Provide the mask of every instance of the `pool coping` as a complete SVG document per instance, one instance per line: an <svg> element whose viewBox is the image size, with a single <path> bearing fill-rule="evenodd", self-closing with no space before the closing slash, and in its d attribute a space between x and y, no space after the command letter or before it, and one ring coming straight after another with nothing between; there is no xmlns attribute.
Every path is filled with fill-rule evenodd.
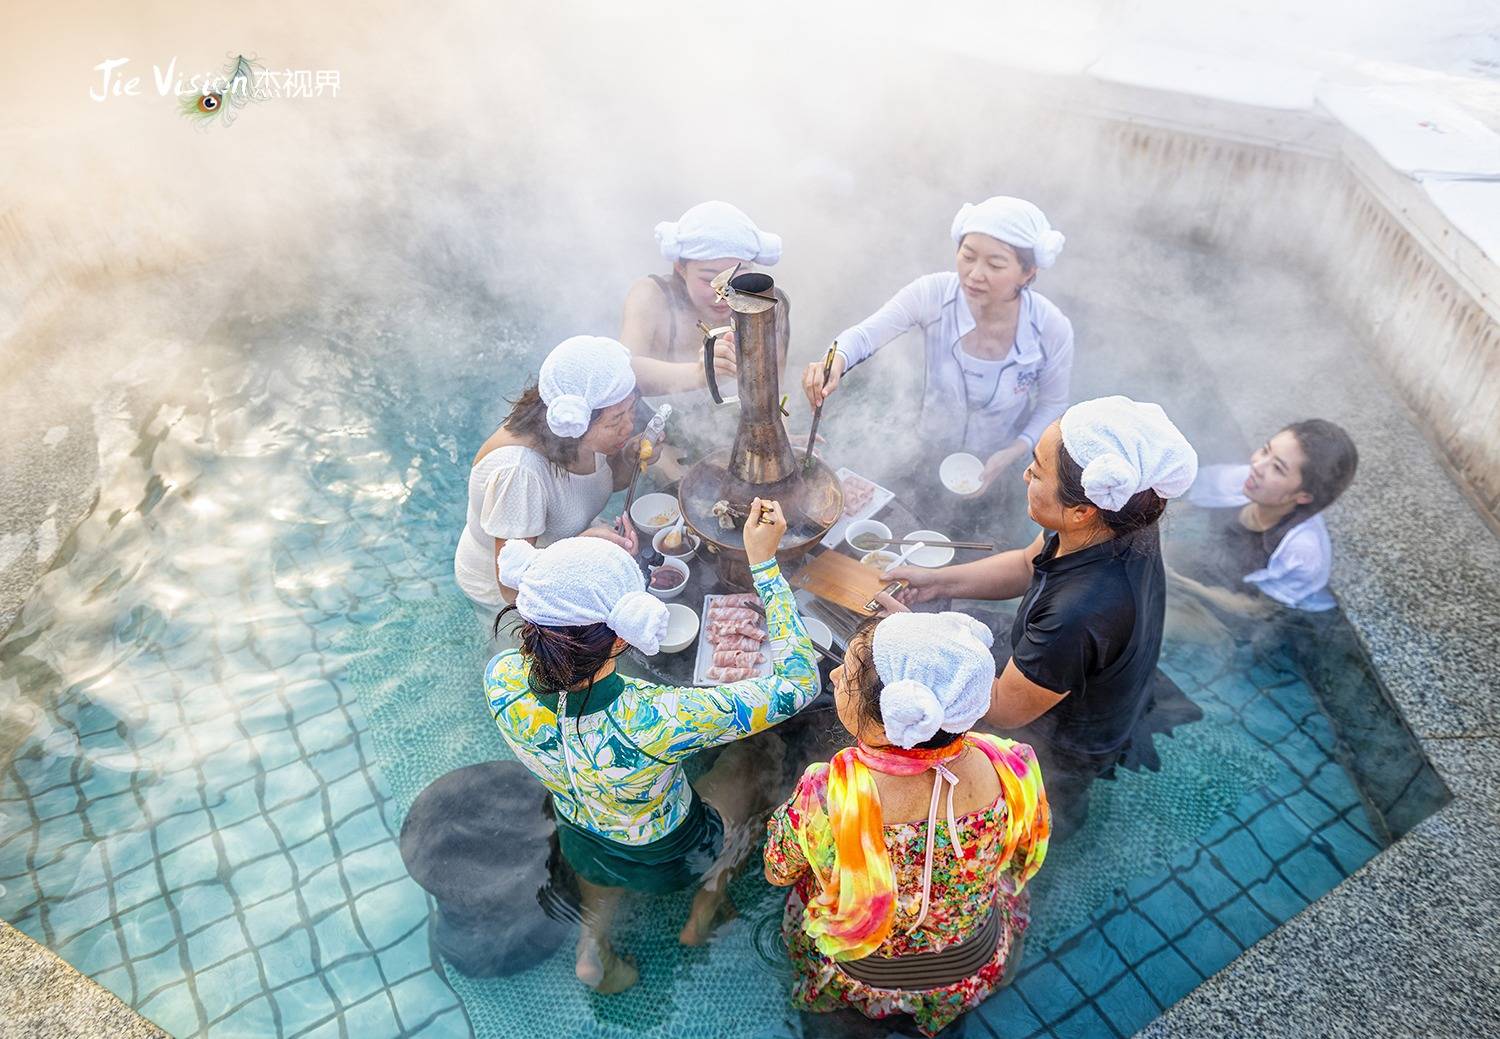
<svg viewBox="0 0 1500 1039"><path fill-rule="evenodd" d="M22 1035L36 1039L90 1039L106 1035L119 1039L156 1039L168 1035L105 989L83 975L59 957L7 923L0 921L0 1017L5 1035Z"/></svg>

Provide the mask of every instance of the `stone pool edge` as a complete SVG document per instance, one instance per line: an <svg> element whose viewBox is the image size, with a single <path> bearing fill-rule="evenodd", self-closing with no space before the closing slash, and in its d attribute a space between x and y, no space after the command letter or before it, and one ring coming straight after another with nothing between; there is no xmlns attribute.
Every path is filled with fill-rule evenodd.
<svg viewBox="0 0 1500 1039"><path fill-rule="evenodd" d="M0 923L0 1033L38 1039L90 1039L104 1035L115 1039L156 1039L168 1035L103 988L79 973L71 965L4 921Z"/></svg>

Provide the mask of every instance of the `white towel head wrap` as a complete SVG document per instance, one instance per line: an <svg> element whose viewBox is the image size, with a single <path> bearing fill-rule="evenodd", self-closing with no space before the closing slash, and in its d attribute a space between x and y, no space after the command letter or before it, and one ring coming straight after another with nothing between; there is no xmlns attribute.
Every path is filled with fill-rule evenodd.
<svg viewBox="0 0 1500 1039"><path fill-rule="evenodd" d="M873 663L883 685L880 697L881 714L886 734L897 747L910 748L934 736L941 729L958 735L969 731L988 710L996 668L989 646L994 642L991 632L977 620L956 611L935 614L899 613L882 619L876 626L872 641Z"/></svg>
<svg viewBox="0 0 1500 1039"><path fill-rule="evenodd" d="M1158 404L1132 401L1129 397L1117 395L1083 402L1070 407L1059 420L1063 445L1074 461L1082 468L1082 483L1085 495L1100 509L1117 512L1136 494L1149 488L1163 498L1172 499L1186 492L1196 477L1198 464L1196 452Z"/></svg>
<svg viewBox="0 0 1500 1039"><path fill-rule="evenodd" d="M548 427L559 437L580 438L588 429L594 410L618 404L629 396L636 384L628 349L618 341L605 337L580 335L564 340L547 355L539 369L538 386L542 401L546 404Z"/></svg>
<svg viewBox="0 0 1500 1039"><path fill-rule="evenodd" d="M732 258L745 262L769 266L778 262L782 249L782 237L759 230L745 213L731 204L720 201L706 201L687 210L678 221L665 221L656 225L655 234L663 257L669 261Z"/></svg>
<svg viewBox="0 0 1500 1039"><path fill-rule="evenodd" d="M980 203L963 205L954 218L951 231L955 243L961 243L964 236L970 233L986 234L1014 247L1032 249L1038 268L1051 268L1063 249L1066 236L1051 227L1042 211L1031 202L1008 196L994 196Z"/></svg>
<svg viewBox="0 0 1500 1039"><path fill-rule="evenodd" d="M560 540L541 550L520 539L507 541L497 558L500 583L517 591L515 606L522 618L534 624L551 627L605 623L623 640L650 656L656 653L669 621L667 606L646 591L644 579L638 565L622 547L601 538L577 537Z"/></svg>

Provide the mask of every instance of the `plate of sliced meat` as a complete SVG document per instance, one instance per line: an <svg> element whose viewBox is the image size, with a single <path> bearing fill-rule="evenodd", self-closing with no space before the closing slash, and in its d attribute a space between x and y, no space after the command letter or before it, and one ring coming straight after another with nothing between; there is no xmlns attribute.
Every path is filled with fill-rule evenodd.
<svg viewBox="0 0 1500 1039"><path fill-rule="evenodd" d="M824 536L821 542L826 548L835 548L842 542L847 524L854 520L868 518L878 513L894 498L893 492L860 476L846 467L841 467L836 474L842 485L844 497L844 508L841 517Z"/></svg>
<svg viewBox="0 0 1500 1039"><path fill-rule="evenodd" d="M758 596L752 592L724 595L708 595L704 598L701 630L693 679L695 685L718 685L771 674L773 656L784 647L782 642L768 642L764 613Z"/></svg>

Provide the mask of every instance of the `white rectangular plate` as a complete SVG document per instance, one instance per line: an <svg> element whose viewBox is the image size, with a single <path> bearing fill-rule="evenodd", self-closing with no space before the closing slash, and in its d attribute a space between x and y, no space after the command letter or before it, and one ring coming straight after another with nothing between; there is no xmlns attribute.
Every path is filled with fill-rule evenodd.
<svg viewBox="0 0 1500 1039"><path fill-rule="evenodd" d="M872 481L868 481L876 488L870 501L860 513L850 513L846 511L820 541L825 548L835 548L842 543L847 526L852 520L871 518L893 500L894 493ZM842 481L846 476L858 475L846 467L841 467L835 474Z"/></svg>
<svg viewBox="0 0 1500 1039"><path fill-rule="evenodd" d="M693 676L693 684L697 686L710 686L719 684L707 678L707 673L712 666L712 648L706 636L708 625L708 617L711 606L720 599L733 597L730 595L705 595L700 616L702 618ZM754 677L763 677L772 673L772 661L786 651L787 640L777 640L764 643L761 650L767 659L757 670Z"/></svg>

